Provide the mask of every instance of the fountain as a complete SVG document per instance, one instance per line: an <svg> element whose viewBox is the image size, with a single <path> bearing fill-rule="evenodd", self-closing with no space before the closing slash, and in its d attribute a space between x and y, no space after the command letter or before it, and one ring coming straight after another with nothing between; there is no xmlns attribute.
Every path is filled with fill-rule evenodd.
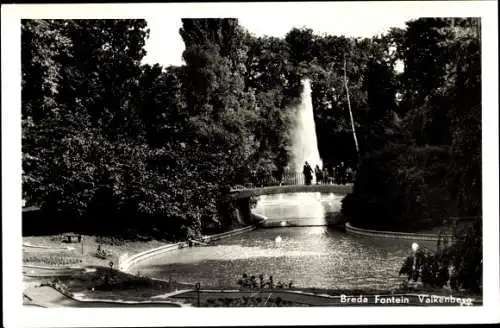
<svg viewBox="0 0 500 328"><path fill-rule="evenodd" d="M285 226L302 225L326 225L325 213L332 210L336 211L340 210L340 199L332 195L326 198L318 193L306 193L283 194L272 196L261 196L257 204L255 211L260 214L267 217L271 221L279 219L279 225L283 226L283 220L293 220L285 223ZM301 96L301 101L296 110L297 115L292 132L291 160L288 166L294 172L301 177L303 166L306 161L310 164L313 170L317 164L322 169L322 163L318 149L316 132L311 95L311 81L306 79L302 81L303 89ZM314 174L312 183L315 183Z"/></svg>
<svg viewBox="0 0 500 328"><path fill-rule="evenodd" d="M303 166L306 161L310 164L313 170L317 164L322 169L322 161L321 161L318 149L316 132L311 95L311 81L307 79L302 81L303 89L301 96L301 102L297 109L297 114L292 135L292 148L291 161L288 166L295 172L302 173Z"/></svg>
<svg viewBox="0 0 500 328"><path fill-rule="evenodd" d="M313 171L317 165L322 169L322 162L320 158L318 147L311 95L311 81L307 79L301 81L303 88L301 96L301 101L297 109L297 114L293 132L292 133L292 148L291 161L289 165L297 174L302 174L303 166L306 161L310 164ZM318 198L319 194L307 193L303 193L292 196L290 200L298 205L298 218L310 218L313 223L320 224L324 223L325 210ZM312 183L316 181L314 173Z"/></svg>

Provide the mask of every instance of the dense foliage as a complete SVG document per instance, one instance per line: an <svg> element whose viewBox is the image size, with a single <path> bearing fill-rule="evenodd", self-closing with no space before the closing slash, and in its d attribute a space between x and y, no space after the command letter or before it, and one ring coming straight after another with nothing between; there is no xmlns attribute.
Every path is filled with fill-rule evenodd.
<svg viewBox="0 0 500 328"><path fill-rule="evenodd" d="M382 128L382 139L370 137L369 142L378 143L378 139L385 142L365 151L354 187L354 193L344 201L344 212L359 227L417 230L428 224L435 225L450 217L481 216L481 125L480 40L478 31L471 20L456 20L452 23L444 19L420 19L408 23L406 31L391 31L397 49L395 53L402 59L405 67L404 73L394 76L402 99L397 105L380 96L374 99L372 107L393 108L399 115L399 124L389 120L377 119ZM379 95L394 89L384 88L385 92L374 92ZM367 91L382 89L380 85Z"/></svg>
<svg viewBox="0 0 500 328"><path fill-rule="evenodd" d="M371 110L384 101L381 93L396 91L400 96L397 105L387 102L382 108L394 108L396 120L382 119L377 122L382 128L373 135L386 135L381 138L368 138L369 143L379 140L384 142L364 150L352 194L343 200L343 212L355 226L378 229L416 231L445 223L451 217L472 217L476 221L473 228L455 237L457 242L443 251L428 257L425 262L431 268L436 265L446 268L452 263L456 271L455 286L470 289L477 289L481 286L482 268L481 111L481 73L479 24L473 19L420 19L408 22L406 30L392 30L387 37L395 44L397 57L404 62L405 71L391 79L383 78L388 87L375 92L375 102L369 101ZM387 83L395 78L395 84ZM433 283L442 283L429 279Z"/></svg>
<svg viewBox="0 0 500 328"><path fill-rule="evenodd" d="M212 229L225 229L233 224L232 219L220 214L228 209L222 196L229 186L251 182L258 173L272 173L287 163L287 134L293 111L288 105L295 103L300 93L299 79L293 68L282 63L289 53L289 45L281 39L251 37L234 19L184 19L180 33L186 46L183 56L187 64L180 67L141 65L148 31L144 20L24 20L22 24L23 118L23 196L32 204L40 206L48 218L67 228L104 234L134 234L142 230L171 239L182 238Z"/></svg>

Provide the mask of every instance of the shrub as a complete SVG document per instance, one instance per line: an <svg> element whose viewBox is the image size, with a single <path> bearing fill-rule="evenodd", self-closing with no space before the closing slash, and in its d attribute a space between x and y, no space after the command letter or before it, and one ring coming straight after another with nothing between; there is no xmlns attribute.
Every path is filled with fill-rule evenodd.
<svg viewBox="0 0 500 328"><path fill-rule="evenodd" d="M482 262L483 257L482 246L482 219L478 218L472 227L463 232L457 232L456 242L445 250L444 255L445 259L451 262L456 269L457 279L460 286L465 289L475 291L480 291L482 284Z"/></svg>
<svg viewBox="0 0 500 328"><path fill-rule="evenodd" d="M416 281L420 279L423 283L432 287L442 287L449 284L452 289L457 290L461 288L476 292L480 292L482 285L482 229L480 220L478 219L475 225L464 232L457 232L456 241L451 245L442 249L438 241L438 251L432 252L427 250L416 252L416 262L413 256L407 257L401 268L399 274L406 274L409 280ZM413 270L413 263L416 263L416 270Z"/></svg>

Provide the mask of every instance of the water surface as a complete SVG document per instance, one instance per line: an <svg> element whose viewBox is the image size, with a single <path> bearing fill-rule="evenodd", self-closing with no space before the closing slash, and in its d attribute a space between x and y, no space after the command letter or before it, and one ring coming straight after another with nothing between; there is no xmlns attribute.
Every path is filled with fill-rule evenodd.
<svg viewBox="0 0 500 328"><path fill-rule="evenodd" d="M270 195L265 195L257 197L257 203L253 211L268 218L268 222L272 222L276 221L288 225L324 225L328 224L327 218L331 214L340 212L341 208L341 201L344 195L339 195L332 193L308 192Z"/></svg>
<svg viewBox="0 0 500 328"><path fill-rule="evenodd" d="M338 288L370 288L391 289L397 287L404 277L398 277L398 273L403 260L410 252L411 240L403 240L353 236L342 231L324 226L314 226L312 227L290 227L270 229L260 229L216 242L209 246L180 249L143 262L131 270L153 277L192 283L200 282L202 286L211 287L234 286L243 273L257 276L261 273L266 276L273 275L275 282L292 280L296 287ZM279 244L274 243L278 235L283 241ZM432 242L427 246L432 247Z"/></svg>

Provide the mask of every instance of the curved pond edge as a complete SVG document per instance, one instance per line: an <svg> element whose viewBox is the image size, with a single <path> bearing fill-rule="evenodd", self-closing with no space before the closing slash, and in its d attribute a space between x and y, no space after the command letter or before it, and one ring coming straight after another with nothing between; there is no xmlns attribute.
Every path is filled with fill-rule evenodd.
<svg viewBox="0 0 500 328"><path fill-rule="evenodd" d="M143 261L152 257L154 257L170 251L181 249L189 246L189 242L178 242L180 243L170 244L147 250L143 252L135 254L131 256L123 255L119 258L119 262L118 269L123 272L130 273L130 269L134 266ZM256 225L251 225L245 227L236 229L218 234L211 235L205 236L201 238L203 242L209 242L222 239L227 238L243 233L257 229Z"/></svg>
<svg viewBox="0 0 500 328"><path fill-rule="evenodd" d="M438 241L439 236L435 234L428 234L408 233L387 231L383 231L373 230L358 228L353 226L348 222L346 222L345 225L346 232L357 235L383 238L404 239L416 240L427 241ZM452 235L441 235L442 238L454 239Z"/></svg>

